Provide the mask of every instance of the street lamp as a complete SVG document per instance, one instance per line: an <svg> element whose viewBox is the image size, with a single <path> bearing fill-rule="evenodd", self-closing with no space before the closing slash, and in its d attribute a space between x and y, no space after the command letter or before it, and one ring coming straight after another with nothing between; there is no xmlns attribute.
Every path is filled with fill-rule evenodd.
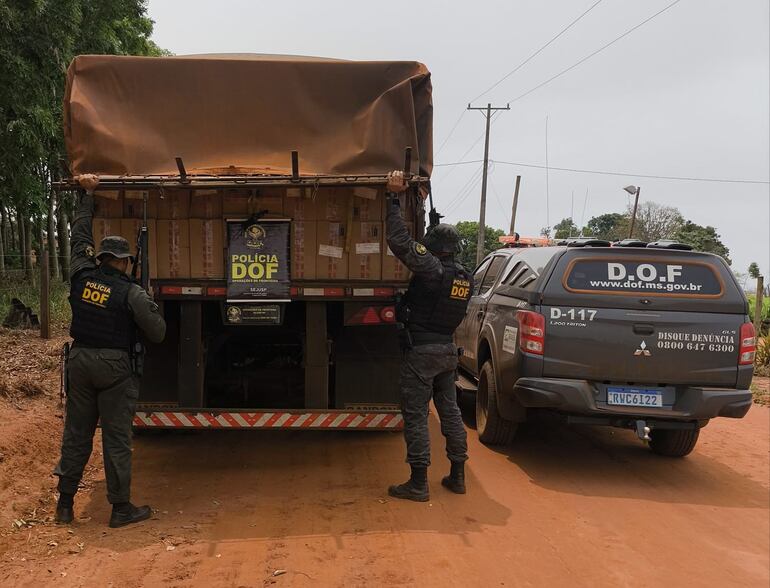
<svg viewBox="0 0 770 588"><path fill-rule="evenodd" d="M635 221L637 213L638 204L641 187L630 185L624 188L625 191L631 195L635 195L635 199L631 222L629 234L629 238L632 238L635 225Z"/></svg>

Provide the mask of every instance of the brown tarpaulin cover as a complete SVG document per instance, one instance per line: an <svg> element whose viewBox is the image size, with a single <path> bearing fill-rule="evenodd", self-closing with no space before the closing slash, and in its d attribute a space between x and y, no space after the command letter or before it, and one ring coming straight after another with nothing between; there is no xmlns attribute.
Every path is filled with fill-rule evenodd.
<svg viewBox="0 0 770 588"><path fill-rule="evenodd" d="M132 175L178 175L174 157L181 156L189 174L225 173L244 173L291 173L291 150L298 150L301 175L336 175L381 174L404 166L404 147L413 147L412 172L428 177L432 169L432 110L430 72L418 62L358 62L288 56L248 55L215 55L153 58L86 55L75 58L68 69L64 108L66 146L73 175L92 173L107 176Z"/></svg>

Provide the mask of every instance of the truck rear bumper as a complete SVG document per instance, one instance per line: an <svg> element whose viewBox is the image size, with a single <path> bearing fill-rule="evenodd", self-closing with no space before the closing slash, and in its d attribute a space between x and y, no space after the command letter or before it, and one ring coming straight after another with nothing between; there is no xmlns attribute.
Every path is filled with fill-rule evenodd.
<svg viewBox="0 0 770 588"><path fill-rule="evenodd" d="M597 416L637 417L675 420L700 421L718 417L743 418L750 408L752 403L752 393L747 390L721 389L690 387L677 387L675 400L672 406L656 407L632 407L608 405L605 389L589 381L547 378L520 378L515 384L511 393L520 404L529 408L549 408L571 414Z"/></svg>
<svg viewBox="0 0 770 588"><path fill-rule="evenodd" d="M140 410L135 413L133 424L135 428L176 429L236 429L355 430L403 430L403 418L399 412L388 411L363 412L338 410L254 412L250 411L220 411L168 410L148 411Z"/></svg>

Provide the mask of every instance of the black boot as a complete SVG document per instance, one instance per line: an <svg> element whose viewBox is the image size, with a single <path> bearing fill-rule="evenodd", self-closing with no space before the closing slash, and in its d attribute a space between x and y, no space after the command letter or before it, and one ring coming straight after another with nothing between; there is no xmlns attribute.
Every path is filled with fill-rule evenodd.
<svg viewBox="0 0 770 588"><path fill-rule="evenodd" d="M151 508L146 505L139 507L135 506L129 502L124 503L114 503L111 517L109 523L109 527L114 528L122 527L130 524L135 523L149 519L152 514Z"/></svg>
<svg viewBox="0 0 770 588"><path fill-rule="evenodd" d="M451 465L450 475L443 478L441 484L454 493L459 494L466 494L464 462L452 462Z"/></svg>
<svg viewBox="0 0 770 588"><path fill-rule="evenodd" d="M63 524L68 524L72 522L74 518L73 508L74 504L74 495L72 494L61 493L56 506L55 522Z"/></svg>
<svg viewBox="0 0 770 588"><path fill-rule="evenodd" d="M429 490L427 480L427 467L421 467L411 466L411 478L405 483L398 485L390 486L388 490L388 494L393 497L421 502L427 502L429 499Z"/></svg>

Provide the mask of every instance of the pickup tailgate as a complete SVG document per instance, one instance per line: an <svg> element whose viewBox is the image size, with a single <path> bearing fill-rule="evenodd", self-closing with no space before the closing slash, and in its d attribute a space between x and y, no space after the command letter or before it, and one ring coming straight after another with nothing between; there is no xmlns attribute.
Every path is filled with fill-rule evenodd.
<svg viewBox="0 0 770 588"><path fill-rule="evenodd" d="M544 377L583 379L602 382L659 385L679 385L735 387L737 382L741 326L745 320L745 301L729 271L720 258L710 255L665 251L605 249L569 251L557 263L544 291L541 310L546 319L543 373Z"/></svg>
<svg viewBox="0 0 770 588"><path fill-rule="evenodd" d="M584 379L613 382L642 383L654 385L681 384L731 387L736 386L740 327L743 321L741 316L695 312L651 311L644 312L622 309L545 306L542 311L546 318L545 352L543 369L545 377Z"/></svg>

